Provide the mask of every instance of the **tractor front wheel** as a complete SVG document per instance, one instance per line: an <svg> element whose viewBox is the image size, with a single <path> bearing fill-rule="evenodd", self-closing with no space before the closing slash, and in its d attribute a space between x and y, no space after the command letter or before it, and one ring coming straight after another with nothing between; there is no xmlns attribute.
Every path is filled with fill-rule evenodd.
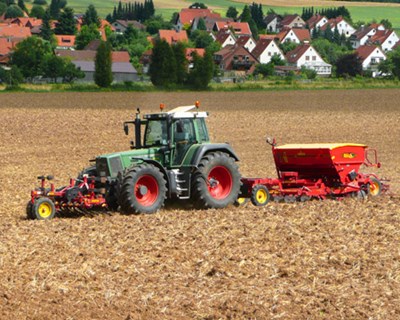
<svg viewBox="0 0 400 320"><path fill-rule="evenodd" d="M143 164L129 170L124 176L120 189L119 198L119 203L121 207L121 211L124 213L147 213L145 214L153 213L160 209L164 203L166 196L166 181L159 168L151 164Z"/></svg>
<svg viewBox="0 0 400 320"><path fill-rule="evenodd" d="M48 220L54 218L54 217L56 213L56 209L54 204L52 200L48 198L43 197L35 200L32 207L31 211L31 215L34 219L43 220Z"/></svg>
<svg viewBox="0 0 400 320"><path fill-rule="evenodd" d="M223 208L234 203L238 196L241 184L239 171L234 159L227 154L219 151L215 152L209 153L203 157L199 163L197 172L193 175L192 192L193 198L197 207L206 209L211 208Z"/></svg>

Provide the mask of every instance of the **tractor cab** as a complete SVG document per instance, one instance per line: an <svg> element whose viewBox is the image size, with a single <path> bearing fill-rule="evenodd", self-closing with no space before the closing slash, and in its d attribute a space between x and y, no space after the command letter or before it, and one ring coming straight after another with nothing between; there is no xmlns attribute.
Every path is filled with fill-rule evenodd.
<svg viewBox="0 0 400 320"><path fill-rule="evenodd" d="M135 142L131 142L131 149L157 149L156 154L163 154L163 165L170 167L177 166L181 164L191 146L209 142L209 137L205 119L208 115L207 112L193 112L192 110L198 108L199 104L196 101L196 105L179 107L163 113L164 105L159 106L162 112L153 114L145 114L141 120L139 109L135 120L124 123L125 134L129 134L128 124L134 124L135 128ZM142 132L145 132L142 139ZM144 130L141 129L144 125Z"/></svg>

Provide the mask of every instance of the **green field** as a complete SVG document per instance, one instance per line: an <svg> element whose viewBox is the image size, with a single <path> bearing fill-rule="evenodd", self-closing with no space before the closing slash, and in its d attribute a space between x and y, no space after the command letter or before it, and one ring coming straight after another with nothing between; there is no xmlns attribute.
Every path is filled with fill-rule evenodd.
<svg viewBox="0 0 400 320"><path fill-rule="evenodd" d="M383 19L389 19L392 23L394 28L400 29L400 7L387 7L383 6L367 7L349 7L348 8L352 16L354 22L359 21L369 22L373 20L379 21ZM105 17L108 13L112 13L113 7L119 2L115 0L69 0L68 5L74 8L75 12L84 13L89 4L93 4L101 15ZM202 2L211 7L215 8L216 11L224 15L229 6L235 6L240 12L245 4L244 4L227 0L205 0L200 2ZM297 13L301 14L302 10L302 7L282 7L268 6L264 5L263 8L265 14L270 8L281 14L288 13ZM176 9L157 9L157 13L163 15L165 19L169 19L174 11L178 11L182 8L177 7ZM185 1L188 6L195 1ZM155 5L157 8L157 0L154 0Z"/></svg>

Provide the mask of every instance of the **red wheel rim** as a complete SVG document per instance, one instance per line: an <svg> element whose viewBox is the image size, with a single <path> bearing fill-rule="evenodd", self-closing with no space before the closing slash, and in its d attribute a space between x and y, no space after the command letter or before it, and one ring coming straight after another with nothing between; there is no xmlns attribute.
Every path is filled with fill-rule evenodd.
<svg viewBox="0 0 400 320"><path fill-rule="evenodd" d="M138 203L143 206L149 206L153 205L156 201L158 197L159 191L157 180L152 176L150 175L142 175L138 180L135 186L135 195Z"/></svg>
<svg viewBox="0 0 400 320"><path fill-rule="evenodd" d="M232 176L229 170L225 167L221 166L218 166L213 168L210 172L208 176L208 189L211 196L215 199L220 200L226 198L230 194L232 187Z"/></svg>

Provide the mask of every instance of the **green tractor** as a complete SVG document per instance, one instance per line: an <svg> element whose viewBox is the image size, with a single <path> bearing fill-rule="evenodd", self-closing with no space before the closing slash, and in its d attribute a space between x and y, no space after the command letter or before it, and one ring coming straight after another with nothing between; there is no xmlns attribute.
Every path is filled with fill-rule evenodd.
<svg viewBox="0 0 400 320"><path fill-rule="evenodd" d="M236 162L238 158L229 144L225 143L211 143L205 120L209 113L196 110L199 105L196 101L196 105L176 108L170 111L163 112L163 104L160 108L161 112L153 114L145 114L141 120L139 108L134 120L124 122L124 131L128 136L130 124L134 126L135 137L131 144L131 150L98 156L95 160L96 165L84 171L80 176L97 176L96 188L105 190L105 197L108 207L115 209L119 208L123 213L153 213L163 206L165 199L189 199L198 208L223 208L235 202L240 191L241 177Z"/></svg>

